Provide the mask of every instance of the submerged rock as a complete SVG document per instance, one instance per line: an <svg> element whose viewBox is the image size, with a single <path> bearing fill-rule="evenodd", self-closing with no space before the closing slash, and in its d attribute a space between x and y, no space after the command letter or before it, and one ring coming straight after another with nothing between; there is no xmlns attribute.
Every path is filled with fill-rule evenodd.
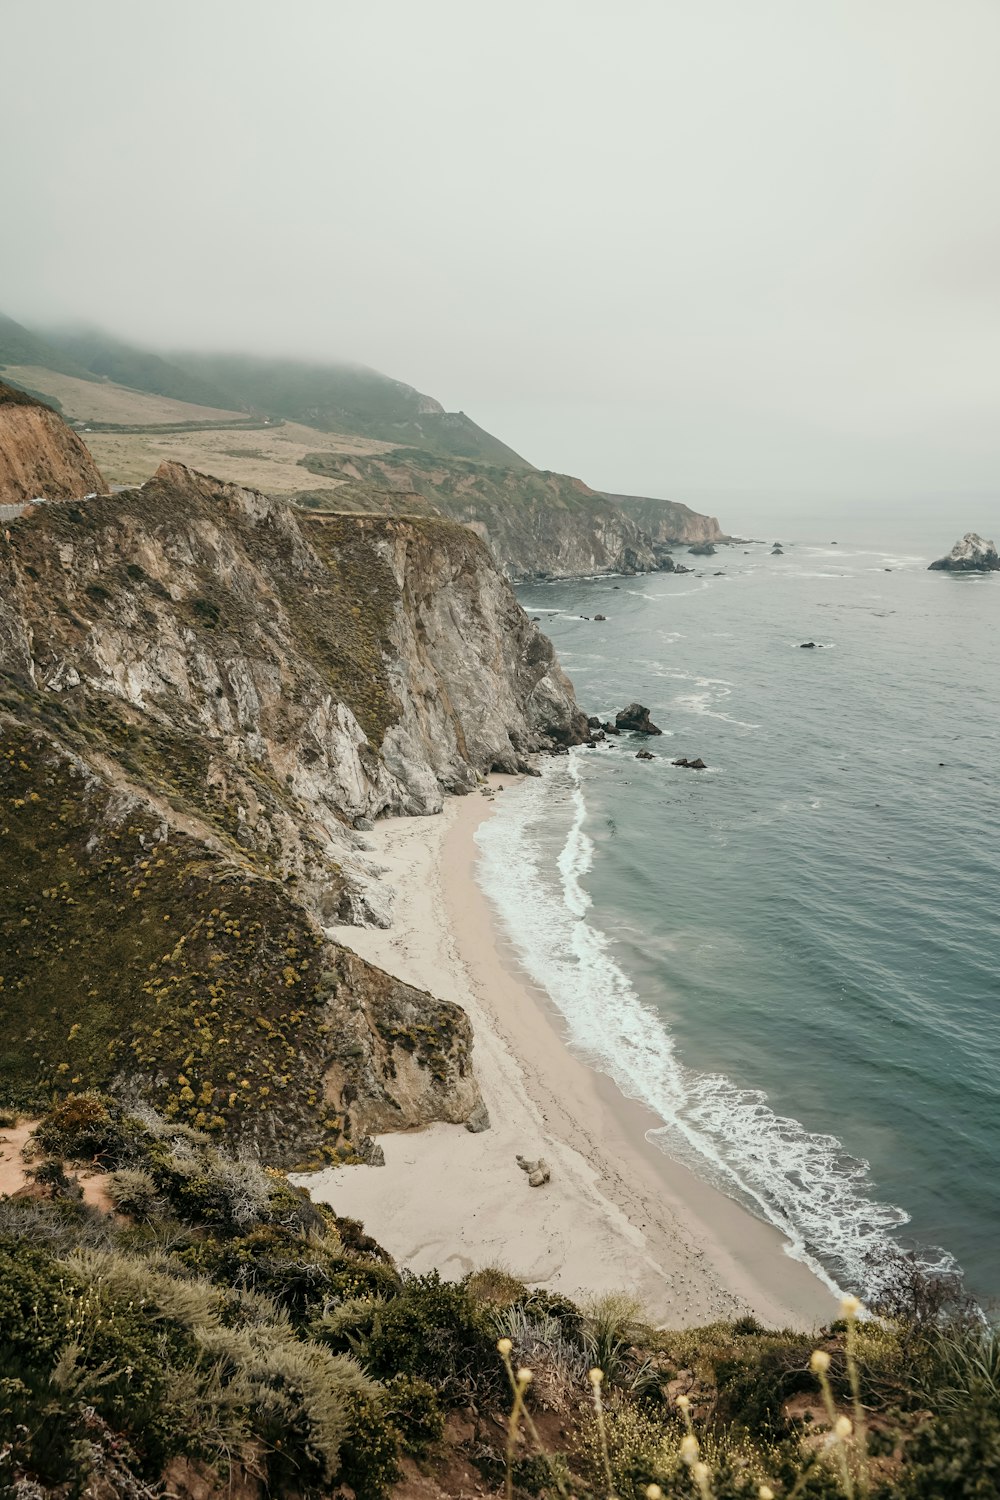
<svg viewBox="0 0 1000 1500"><path fill-rule="evenodd" d="M968 533L955 544L948 555L931 563L928 570L965 571L993 571L1000 570L1000 556L993 541L984 539L975 533Z"/></svg>
<svg viewBox="0 0 1000 1500"><path fill-rule="evenodd" d="M800 649L818 649L817 644L813 641L808 641L800 644Z"/></svg>
<svg viewBox="0 0 1000 1500"><path fill-rule="evenodd" d="M636 701L617 713L615 722L618 730L648 735L660 735L664 732L650 720L650 710Z"/></svg>

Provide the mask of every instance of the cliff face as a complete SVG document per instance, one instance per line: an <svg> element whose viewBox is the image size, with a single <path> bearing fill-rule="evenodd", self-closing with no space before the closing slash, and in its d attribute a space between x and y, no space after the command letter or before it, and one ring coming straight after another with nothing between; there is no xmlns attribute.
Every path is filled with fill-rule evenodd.
<svg viewBox="0 0 1000 1500"><path fill-rule="evenodd" d="M0 504L9 505L39 497L54 499L79 498L88 494L104 492L106 485L90 454L80 439L51 409L0 381Z"/></svg>
<svg viewBox="0 0 1000 1500"><path fill-rule="evenodd" d="M313 453L301 461L315 475L336 479L344 485L344 505L385 513L413 507L415 495L420 507L469 525L484 539L502 569L513 579L580 576L605 572L644 572L660 567L664 544L725 540L717 521L676 503L596 492L576 478L547 471L505 468L402 449L367 457Z"/></svg>
<svg viewBox="0 0 1000 1500"><path fill-rule="evenodd" d="M686 505L654 498L628 495L610 495L607 497L629 515L655 544L668 545L672 543L686 544L717 543L727 541L717 519L694 511Z"/></svg>
<svg viewBox="0 0 1000 1500"><path fill-rule="evenodd" d="M0 797L7 892L0 910L9 1034L23 1039L0 1066L5 1087L29 1093L81 1083L136 1079L173 1115L250 1139L287 1161L354 1143L367 1129L467 1117L478 1102L465 1015L384 976L331 941L324 929L335 921L386 921L387 903L354 822L388 812L435 811L445 789L466 790L491 765L513 770L531 750L586 738L586 722L547 642L530 624L478 538L449 522L361 516L309 517L252 492L166 465L140 492L31 510L0 541Z"/></svg>

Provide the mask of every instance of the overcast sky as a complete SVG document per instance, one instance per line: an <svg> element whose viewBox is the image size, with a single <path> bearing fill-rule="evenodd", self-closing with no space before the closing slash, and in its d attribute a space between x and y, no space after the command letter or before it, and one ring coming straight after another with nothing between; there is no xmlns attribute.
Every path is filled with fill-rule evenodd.
<svg viewBox="0 0 1000 1500"><path fill-rule="evenodd" d="M988 524L1000 486L1000 3L996 0L280 0L3 0L5 149L0 164L0 307L26 322L80 317L142 341L357 359L413 384L471 415L539 464L580 474L599 487L681 497L753 497L978 496L955 520Z"/></svg>

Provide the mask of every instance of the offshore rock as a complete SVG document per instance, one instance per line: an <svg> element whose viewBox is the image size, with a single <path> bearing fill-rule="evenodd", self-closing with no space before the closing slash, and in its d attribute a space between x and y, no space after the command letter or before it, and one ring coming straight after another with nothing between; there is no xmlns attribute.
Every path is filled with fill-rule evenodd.
<svg viewBox="0 0 1000 1500"><path fill-rule="evenodd" d="M948 555L931 563L928 570L960 571L1000 571L1000 560L995 543L984 539L975 533L968 533L955 544Z"/></svg>
<svg viewBox="0 0 1000 1500"><path fill-rule="evenodd" d="M637 702L633 702L624 709L617 713L615 723L619 732L623 731L654 736L660 735L664 732L651 721L649 709Z"/></svg>

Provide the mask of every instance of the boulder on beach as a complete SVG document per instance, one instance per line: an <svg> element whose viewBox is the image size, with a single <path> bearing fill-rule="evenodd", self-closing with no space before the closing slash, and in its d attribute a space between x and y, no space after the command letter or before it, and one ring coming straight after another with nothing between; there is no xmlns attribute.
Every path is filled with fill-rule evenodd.
<svg viewBox="0 0 1000 1500"><path fill-rule="evenodd" d="M529 1186L538 1187L548 1182L551 1176L550 1169L544 1158L531 1161L518 1154L515 1159L520 1168L527 1173Z"/></svg>
<svg viewBox="0 0 1000 1500"><path fill-rule="evenodd" d="M664 732L651 721L649 709L637 702L633 702L616 714L615 722L618 730L648 735L660 735Z"/></svg>
<svg viewBox="0 0 1000 1500"><path fill-rule="evenodd" d="M929 570L938 570L963 572L970 571L1000 571L1000 556L993 541L984 539L975 533L968 533L955 544L947 556L932 562L929 566Z"/></svg>

